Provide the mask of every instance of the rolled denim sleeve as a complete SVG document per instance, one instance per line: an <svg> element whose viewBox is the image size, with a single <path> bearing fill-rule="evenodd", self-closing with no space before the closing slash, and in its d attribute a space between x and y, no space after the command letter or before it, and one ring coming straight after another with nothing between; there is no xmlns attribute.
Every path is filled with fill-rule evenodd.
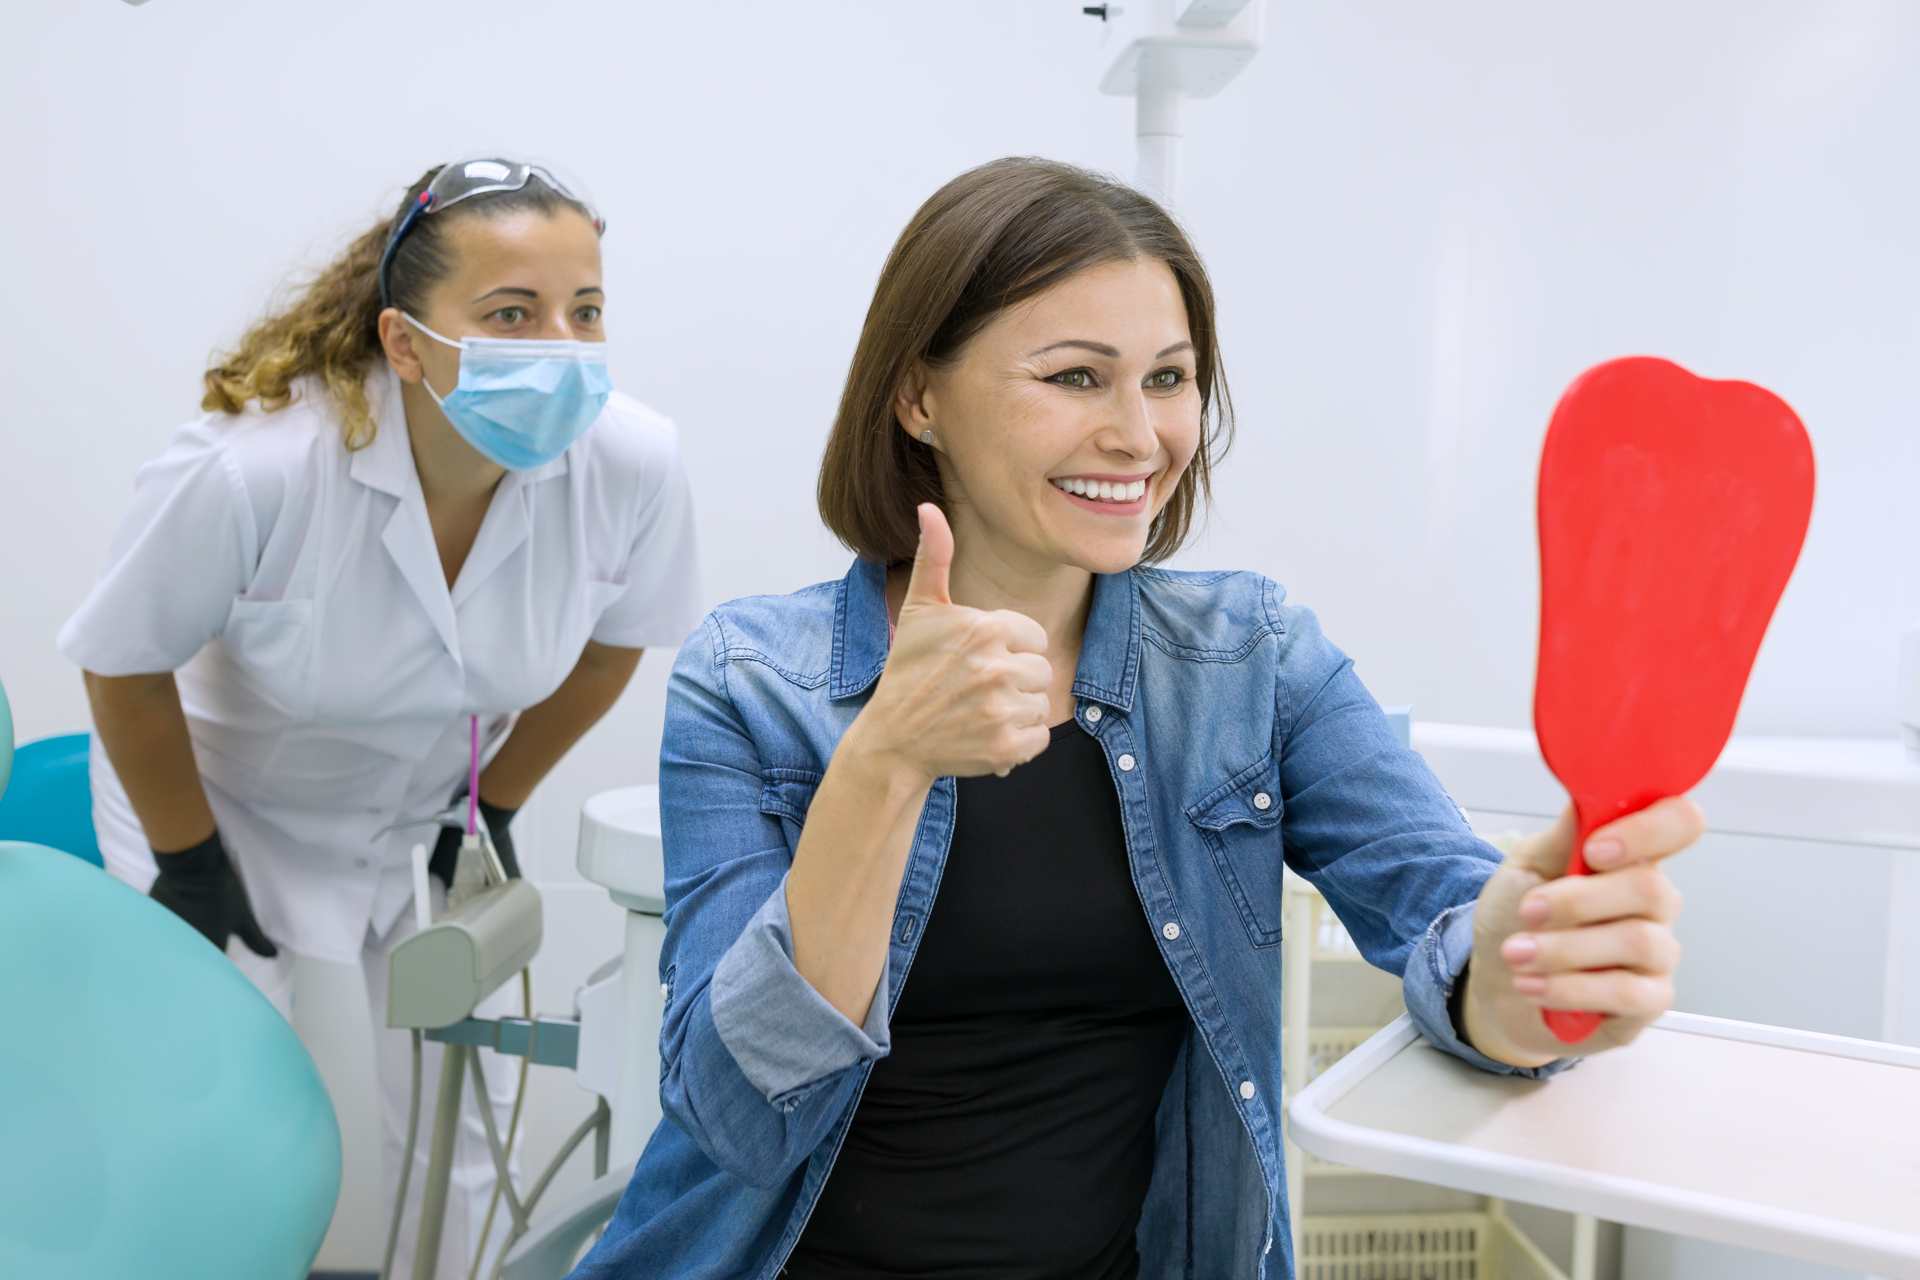
<svg viewBox="0 0 1920 1280"><path fill-rule="evenodd" d="M1449 1007L1454 989L1464 974L1472 953L1475 902L1467 901L1444 911L1431 924L1409 961L1403 981L1405 1003L1415 1025L1432 1044L1482 1070L1532 1079L1544 1079L1577 1064L1579 1057L1561 1058L1535 1068L1519 1068L1487 1057L1467 1043L1453 1023Z"/></svg>
<svg viewBox="0 0 1920 1280"><path fill-rule="evenodd" d="M856 1028L815 992L794 967L784 885L794 854L780 820L763 807L766 770L749 717L728 692L723 615L716 613L683 645L669 680L659 775L667 911L660 963L665 1002L660 1037L662 1111L723 1170L757 1188L778 1188L813 1154L851 1105L863 1062L885 1054L888 993L882 977L864 1028Z"/></svg>
<svg viewBox="0 0 1920 1280"><path fill-rule="evenodd" d="M889 1003L889 981L884 965L863 1026L856 1026L829 1002L798 972L793 959L792 933L784 879L717 964L711 987L711 1014L717 1034L747 1078L769 1102L787 1112L839 1071L886 1055L890 1048L886 1011Z"/></svg>

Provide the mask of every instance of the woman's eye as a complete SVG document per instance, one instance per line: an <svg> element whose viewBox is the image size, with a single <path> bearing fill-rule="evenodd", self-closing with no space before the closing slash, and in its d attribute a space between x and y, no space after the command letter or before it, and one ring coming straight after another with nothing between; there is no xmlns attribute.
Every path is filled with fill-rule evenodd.
<svg viewBox="0 0 1920 1280"><path fill-rule="evenodd" d="M602 308L590 305L581 307L576 313L576 322L585 325L597 325L602 317Z"/></svg>
<svg viewBox="0 0 1920 1280"><path fill-rule="evenodd" d="M1149 377L1148 385L1156 389L1169 390L1177 388L1185 379L1184 371L1176 368L1169 368L1158 371Z"/></svg>
<svg viewBox="0 0 1920 1280"><path fill-rule="evenodd" d="M488 318L497 320L506 325L517 325L526 319L527 313L525 308L514 306L499 308Z"/></svg>
<svg viewBox="0 0 1920 1280"><path fill-rule="evenodd" d="M1057 384L1076 389L1088 389L1096 385L1092 371L1084 368L1075 368L1052 376L1048 380Z"/></svg>

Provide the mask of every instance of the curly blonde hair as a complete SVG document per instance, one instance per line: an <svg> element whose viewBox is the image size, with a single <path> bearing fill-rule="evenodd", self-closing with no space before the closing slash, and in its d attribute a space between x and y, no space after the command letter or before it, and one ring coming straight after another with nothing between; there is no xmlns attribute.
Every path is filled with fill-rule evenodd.
<svg viewBox="0 0 1920 1280"><path fill-rule="evenodd" d="M216 359L203 375L202 410L238 414L254 403L267 412L284 408L294 400L297 381L311 376L321 383L339 415L347 449L354 452L373 442L377 428L365 390L367 374L385 356L377 330L382 306L378 267L391 232L440 171L436 165L410 186L395 212L352 240L344 252L297 291L288 305L255 323L229 352ZM476 195L431 216L418 218L388 265L392 306L417 315L428 291L451 272L453 262L447 243L448 214L458 217L532 210L548 214L567 206L592 218L590 210L534 177L519 189Z"/></svg>

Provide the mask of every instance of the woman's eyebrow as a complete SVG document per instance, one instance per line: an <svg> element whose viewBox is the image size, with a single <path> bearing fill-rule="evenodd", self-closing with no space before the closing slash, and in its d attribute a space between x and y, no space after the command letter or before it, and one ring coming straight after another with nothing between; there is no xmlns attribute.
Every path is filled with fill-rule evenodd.
<svg viewBox="0 0 1920 1280"><path fill-rule="evenodd" d="M1081 339L1069 339L1053 343L1029 353L1029 359L1063 348L1079 348L1089 350L1109 358L1117 358L1120 353L1116 348L1105 344Z"/></svg>
<svg viewBox="0 0 1920 1280"><path fill-rule="evenodd" d="M474 299L473 305L499 294L504 294L524 297L530 299L537 300L539 295L534 290L521 287L503 286L489 291Z"/></svg>
<svg viewBox="0 0 1920 1280"><path fill-rule="evenodd" d="M1028 358L1034 358L1062 348L1076 348L1088 350L1109 358L1119 358L1120 352L1110 345L1082 339L1069 339L1053 343L1029 353ZM1161 359L1184 350L1191 350L1194 346L1189 339L1170 346L1157 353L1154 359Z"/></svg>

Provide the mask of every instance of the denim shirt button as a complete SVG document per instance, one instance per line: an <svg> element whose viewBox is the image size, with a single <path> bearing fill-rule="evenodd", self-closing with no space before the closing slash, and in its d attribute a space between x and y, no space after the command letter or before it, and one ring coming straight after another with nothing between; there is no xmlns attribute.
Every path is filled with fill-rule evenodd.
<svg viewBox="0 0 1920 1280"><path fill-rule="evenodd" d="M1134 769L1136 761L1133 755L1129 754L1122 754L1118 759L1117 763L1119 768L1123 772L1130 772Z"/></svg>
<svg viewBox="0 0 1920 1280"><path fill-rule="evenodd" d="M1272 800L1270 794L1263 791L1255 794L1252 801L1255 808L1263 812L1271 808Z"/></svg>
<svg viewBox="0 0 1920 1280"><path fill-rule="evenodd" d="M1163 927L1162 931L1163 935L1167 940L1172 941L1177 940L1180 936L1181 932L1180 927L1177 923L1169 921Z"/></svg>
<svg viewBox="0 0 1920 1280"><path fill-rule="evenodd" d="M1102 718L1102 710L1097 706L1088 706L1085 710L1084 715L1087 722L1091 724L1097 724Z"/></svg>
<svg viewBox="0 0 1920 1280"><path fill-rule="evenodd" d="M1256 1089L1252 1081L1242 1081L1239 1087L1239 1091L1240 1095L1243 1100L1251 1100L1255 1097Z"/></svg>

